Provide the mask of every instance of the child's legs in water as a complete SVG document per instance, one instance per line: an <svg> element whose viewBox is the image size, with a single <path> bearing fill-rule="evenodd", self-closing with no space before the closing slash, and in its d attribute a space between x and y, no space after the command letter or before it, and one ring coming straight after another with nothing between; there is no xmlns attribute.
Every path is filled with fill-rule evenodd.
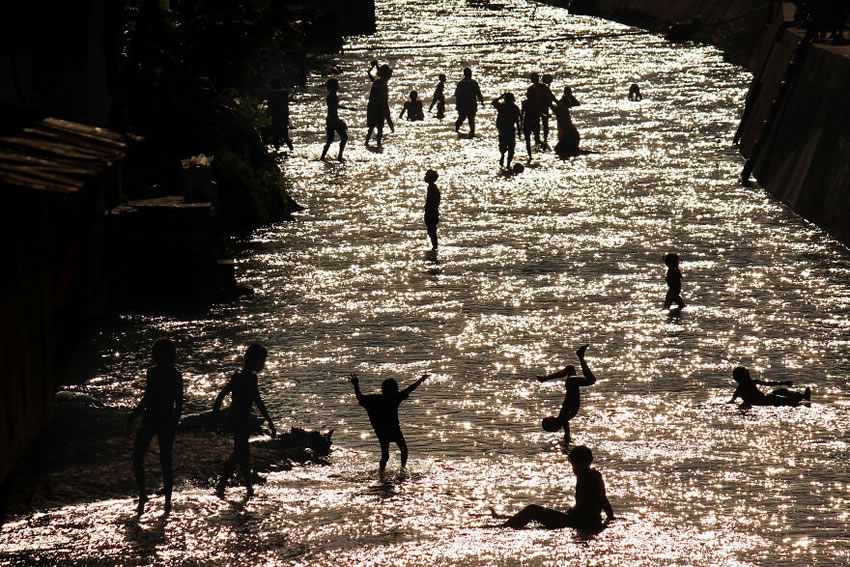
<svg viewBox="0 0 850 567"><path fill-rule="evenodd" d="M804 395L802 393L791 391L785 388L780 388L775 390L765 398L773 405L797 405L804 399Z"/></svg>
<svg viewBox="0 0 850 567"><path fill-rule="evenodd" d="M526 507L502 524L502 527L517 529L524 527L530 522L535 521L539 523L546 529L559 529L571 526L570 515L556 510L533 504Z"/></svg>
<svg viewBox="0 0 850 567"><path fill-rule="evenodd" d="M385 469L389 458L389 447L390 441L385 439L381 439L379 440L381 451L381 457L379 465L379 469L382 473Z"/></svg>
<svg viewBox="0 0 850 567"><path fill-rule="evenodd" d="M405 469L408 457L408 450L405 439L402 434L396 441L397 446L399 447L401 459L401 469Z"/></svg>

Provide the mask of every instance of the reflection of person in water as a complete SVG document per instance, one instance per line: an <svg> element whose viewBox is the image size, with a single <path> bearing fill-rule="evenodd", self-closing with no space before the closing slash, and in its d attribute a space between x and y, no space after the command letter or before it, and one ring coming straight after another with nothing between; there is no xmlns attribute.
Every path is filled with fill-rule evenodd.
<svg viewBox="0 0 850 567"><path fill-rule="evenodd" d="M175 369L176 351L173 342L167 339L159 339L153 346L153 358L155 365L147 371L145 391L142 399L130 415L127 425L128 434L136 417L143 412L143 418L137 433L132 455L133 468L139 493L137 512L141 515L148 499L145 488L144 456L154 435L157 435L161 464L165 498L165 513L170 512L172 503L173 475L172 452L176 429L182 411L183 397L183 381L181 373Z"/></svg>
<svg viewBox="0 0 850 567"><path fill-rule="evenodd" d="M259 394L257 373L263 369L267 356L267 351L262 345L254 343L245 351L243 369L239 372L235 373L219 393L214 403L213 412L217 414L227 394L231 395L230 415L229 416L234 438L234 446L232 454L224 464L216 489L216 494L223 498L228 481L238 463L246 490L246 497L250 498L253 494L252 475L250 468L249 440L251 429L251 409L255 404L269 424L272 438L276 436L275 426Z"/></svg>
<svg viewBox="0 0 850 567"><path fill-rule="evenodd" d="M791 391L785 388L776 389L769 394L765 394L758 389L757 385L774 386L793 386L793 381L763 381L752 378L747 368L743 367L736 367L733 371L733 378L738 384L729 403L733 403L740 397L743 405L748 406L756 405L763 406L797 406L803 401L810 401L811 389L807 387L803 393Z"/></svg>
<svg viewBox="0 0 850 567"><path fill-rule="evenodd" d="M429 113L436 104L437 108L436 117L441 120L445 115L445 100L444 89L446 81L446 77L445 74L439 74L438 79L438 83L435 89L429 109Z"/></svg>
<svg viewBox="0 0 850 567"><path fill-rule="evenodd" d="M366 139L367 146L371 138L373 130L377 130L376 137L377 145L381 146L384 122L387 121L392 133L394 129L389 110L388 80L392 77L392 69L386 64L378 66L377 61L373 60L367 75L372 84L367 105L367 125L368 129Z"/></svg>
<svg viewBox="0 0 850 567"><path fill-rule="evenodd" d="M576 352L582 371L583 376L577 376L575 366L569 365L562 370L546 376L537 376L538 381L542 382L566 378L565 383L566 394L559 415L555 418L545 418L546 429L551 431L563 428L564 434L564 442L568 444L571 439L569 422L578 412L580 405L580 387L594 384L596 379L585 360L585 352L589 345L583 345Z"/></svg>
<svg viewBox="0 0 850 567"><path fill-rule="evenodd" d="M424 181L428 183L425 206L424 207L424 220L426 227L427 233L431 241L433 250L437 250L438 246L437 229L439 221L439 212L438 210L441 199L441 194L435 183L438 178L438 173L434 170L429 169L425 175Z"/></svg>
<svg viewBox="0 0 850 567"><path fill-rule="evenodd" d="M498 134L500 157L499 163L500 167L506 167L510 169L516 145L516 138L520 129L520 110L515 103L515 98L513 93L508 92L503 94L492 102L497 111L497 116L496 123ZM507 162L505 165L505 156L507 152Z"/></svg>
<svg viewBox="0 0 850 567"><path fill-rule="evenodd" d="M407 121L419 121L424 120L423 104L421 100L419 100L417 91L414 90L409 93L409 100L404 103L401 113L399 116L400 118L404 116L405 112L407 112Z"/></svg>
<svg viewBox="0 0 850 567"><path fill-rule="evenodd" d="M642 97L639 86L635 83L632 83L629 89L628 99L631 101L638 101L642 100Z"/></svg>
<svg viewBox="0 0 850 567"><path fill-rule="evenodd" d="M468 119L470 130L470 136L475 136L475 116L477 112L477 101L484 102L478 82L472 79L472 72L470 68L465 68L463 71L464 78L458 83L455 90L456 106L458 114L458 118L455 123L455 131L458 132L463 122Z"/></svg>
<svg viewBox="0 0 850 567"><path fill-rule="evenodd" d="M403 390L399 391L397 382L393 379L386 379L381 386L382 394L363 395L360 390L358 377L354 374L350 374L349 380L353 386L359 404L365 408L381 447L380 472L384 473L389 456L389 443L394 442L399 447L401 454L401 468L405 469L408 456L408 449L403 435L401 431L398 415L398 409L401 402L409 397L410 393L418 387L429 375L425 375Z"/></svg>
<svg viewBox="0 0 850 567"><path fill-rule="evenodd" d="M558 126L558 142L554 150L562 159L573 156L578 155L580 138L579 132L572 122L569 108L580 105L579 101L572 95L571 87L565 87L563 97L553 106Z"/></svg>
<svg viewBox="0 0 850 567"><path fill-rule="evenodd" d="M606 517L606 522L614 519L613 510L607 497L604 482L600 473L591 467L593 456L591 450L585 446L578 446L571 451L568 457L576 476L575 505L564 512L536 505L529 505L505 522L502 527L519 529L531 522L537 522L547 529L573 528L578 529L598 529L602 527L601 514L604 510Z"/></svg>

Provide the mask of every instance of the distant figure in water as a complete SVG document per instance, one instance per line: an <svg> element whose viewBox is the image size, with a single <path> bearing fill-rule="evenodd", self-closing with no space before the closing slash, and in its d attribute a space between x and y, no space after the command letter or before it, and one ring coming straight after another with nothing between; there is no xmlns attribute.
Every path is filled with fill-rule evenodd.
<svg viewBox="0 0 850 567"><path fill-rule="evenodd" d="M289 150L293 150L292 142L289 136L290 120L290 112L289 108L290 94L288 90L281 88L281 83L279 78L274 78L271 82L272 89L267 96L267 111L272 120L271 131L271 140L276 150L279 149L281 142L285 143Z"/></svg>
<svg viewBox="0 0 850 567"><path fill-rule="evenodd" d="M558 142L555 147L555 151L560 158L565 159L579 154L579 148L580 136L578 131L571 119L570 108L581 104L573 95L570 87L565 87L563 95L553 107L557 122L558 128Z"/></svg>
<svg viewBox="0 0 850 567"><path fill-rule="evenodd" d="M589 345L583 345L576 352L582 371L583 376L577 376L575 367L571 365L566 366L563 370L544 376L538 375L537 380L541 382L565 378L565 384L566 394L560 411L557 417L548 417L543 419L543 428L548 431L553 432L563 428L565 444L569 444L571 440L569 421L577 414L580 406L580 387L594 384L596 379L585 360L585 352Z"/></svg>
<svg viewBox="0 0 850 567"><path fill-rule="evenodd" d="M414 90L409 93L409 100L404 103L401 114L400 113L399 118L403 117L406 111L407 113L407 121L419 121L424 120L423 104L421 100L419 100L417 91Z"/></svg>
<svg viewBox="0 0 850 567"><path fill-rule="evenodd" d="M543 146L548 147L549 123L549 111L552 104L547 103L544 107L541 113L541 118L543 141ZM550 74L544 74L541 79L542 84L548 89L551 96L551 101L555 101L555 96L551 94L551 85L553 81L553 76Z"/></svg>
<svg viewBox="0 0 850 567"><path fill-rule="evenodd" d="M605 512L607 522L614 519L613 510L607 497L604 482L600 473L591 467L593 456L589 448L583 445L573 448L568 457L576 476L575 505L565 512L547 508L534 504L528 506L502 524L502 527L517 529L524 528L529 522L537 522L547 529L557 529L568 528L591 530L602 528L601 513Z"/></svg>
<svg viewBox="0 0 850 567"><path fill-rule="evenodd" d="M324 160L330 146L334 140L335 133L339 135L340 141L338 156L338 161L343 161L343 152L348 140L347 129L347 125L339 117L338 112L340 108L347 110L353 109L340 105L338 96L339 84L337 79L332 78L327 80L326 85L328 92L326 99L327 106L326 129L326 141L320 159Z"/></svg>
<svg viewBox="0 0 850 567"><path fill-rule="evenodd" d="M520 129L520 110L515 103L514 93L506 92L492 102L497 111L497 116L496 123L498 134L500 157L499 163L500 167L506 167L510 169L516 145L516 138ZM507 152L507 162L505 165L505 155Z"/></svg>
<svg viewBox="0 0 850 567"><path fill-rule="evenodd" d="M668 290L663 305L663 309L669 309L674 302L680 310L685 304L681 297L682 275L679 265L679 256L675 253L668 253L663 256L664 262L668 269L666 275L666 282L668 286Z"/></svg>
<svg viewBox="0 0 850 567"><path fill-rule="evenodd" d="M165 497L165 512L169 514L172 504L173 476L172 450L177 426L182 411L183 397L183 375L175 369L176 349L172 341L165 339L159 339L153 344L152 355L155 365L147 371L144 395L129 417L127 425L128 435L136 417L143 412L143 418L137 433L132 454L132 462L139 495L137 512L140 516L148 499L145 487L144 457L154 435L158 438L159 449Z"/></svg>
<svg viewBox="0 0 850 567"><path fill-rule="evenodd" d="M458 118L455 123L455 131L459 132L460 127L464 121L468 119L471 137L475 136L475 116L477 112L477 102L484 103L483 97L478 82L472 79L472 73L471 69L467 67L463 71L464 78L458 82L455 91L456 107L458 114Z"/></svg>
<svg viewBox="0 0 850 567"><path fill-rule="evenodd" d="M391 131L394 132L394 128L390 114L389 105L388 81L392 75L392 69L386 64L378 66L378 61L372 60L367 75L372 84L367 105L367 129L366 144L368 145L374 130L377 130L376 139L377 145L381 147L384 122L387 121Z"/></svg>
<svg viewBox="0 0 850 567"><path fill-rule="evenodd" d="M531 137L533 134L536 145L541 145L540 132L540 126L542 115L548 112L549 106L557 101L547 85L540 82L539 73L533 72L529 76L531 84L526 91L526 102L524 106L523 127L523 131L530 161L531 159ZM542 144L544 148L548 147L545 141Z"/></svg>
<svg viewBox="0 0 850 567"><path fill-rule="evenodd" d="M628 99L631 101L638 101L642 100L642 96L638 84L632 83L629 89Z"/></svg>
<svg viewBox="0 0 850 567"><path fill-rule="evenodd" d="M267 351L262 345L254 343L249 346L244 356L243 370L234 374L216 397L213 408L214 414L218 412L225 397L231 394L230 424L233 431L234 447L232 454L224 464L215 492L220 498L224 497L226 486L238 463L246 489L246 498L253 496L252 476L250 466L249 438L251 429L251 409L255 404L269 424L272 438L276 436L275 426L259 394L257 373L263 369L267 356Z"/></svg>
<svg viewBox="0 0 850 567"><path fill-rule="evenodd" d="M438 178L438 173L434 170L430 169L425 174L424 181L428 183L425 206L424 207L424 220L426 227L427 233L431 241L433 250L437 250L438 246L437 229L439 221L439 212L438 210L441 199L441 194L435 183Z"/></svg>
<svg viewBox="0 0 850 567"><path fill-rule="evenodd" d="M434 106L437 105L437 110L436 117L441 120L445 117L445 100L444 89L446 81L446 74L438 74L438 83L433 94L431 103L429 107L429 112L431 112Z"/></svg>
<svg viewBox="0 0 850 567"><path fill-rule="evenodd" d="M807 387L803 393L791 391L785 388L779 388L769 394L765 394L758 389L756 385L775 386L793 386L793 381L763 381L752 378L747 368L738 366L733 371L733 378L738 384L729 403L734 403L738 397L742 399L742 406L746 407L755 405L760 406L797 406L803 401L810 401L811 389Z"/></svg>
<svg viewBox="0 0 850 567"><path fill-rule="evenodd" d="M392 441L398 445L401 455L401 470L405 469L408 456L408 449L403 435L401 431L398 415L398 409L401 402L409 397L410 393L416 389L429 376L426 374L405 389L399 392L398 383L393 379L386 379L381 386L382 394L363 395L360 390L358 377L352 373L348 378L353 387L359 404L365 408L380 444L381 456L379 467L380 473L384 473L389 457L389 445Z"/></svg>

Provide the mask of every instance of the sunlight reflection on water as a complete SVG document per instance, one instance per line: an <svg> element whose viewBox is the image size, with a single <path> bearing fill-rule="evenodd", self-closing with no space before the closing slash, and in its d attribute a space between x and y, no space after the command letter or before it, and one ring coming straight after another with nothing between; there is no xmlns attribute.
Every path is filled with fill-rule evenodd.
<svg viewBox="0 0 850 567"><path fill-rule="evenodd" d="M414 87L428 103L440 71L454 84L463 65L472 65L486 97L524 89L532 69L553 73L556 92L568 83L582 104L572 113L589 153L566 162L541 152L519 177L498 176L493 112L487 106L478 113L479 138L461 141L452 131L452 104L444 122L398 123L379 154L363 148L365 113L342 112L352 134L345 164L319 162L324 117L322 77L297 92L293 116L296 151L284 164L297 200L309 208L295 222L258 230L244 245L238 272L258 293L253 299L216 307L203 319L127 316L125 326L104 335L106 369L89 390L128 406L138 393L151 342L165 332L177 340L190 408L207 407L247 341L261 340L272 352L260 386L279 427L335 428L332 465L274 473L247 506L223 502L191 486L182 486L167 524L148 513L137 526L128 500L73 506L2 528L0 559L36 558L46 563L443 564L623 564L632 565L845 564L850 560L847 397L850 254L760 191L736 184L742 162L730 144L750 76L708 47L669 45L657 36L634 36L568 43L374 53L396 69L390 85L394 113ZM507 514L533 501L564 509L572 503L574 478L554 435L539 430L540 418L558 411L563 387L533 381L533 375L575 363L574 348L584 342L598 382L583 394L583 406L573 425L574 439L592 448L619 520L598 535L528 530L509 534L495 528L488 507ZM511 11L489 11L484 3L400 1L379 3L379 34L350 40L350 47L618 31L622 26L510 0ZM365 391L375 391L386 377L409 383L424 371L434 374L402 407L403 427L412 452L409 477L378 482L376 441L343 376L358 371ZM813 407L740 410L730 404L732 367L740 363L766 379L794 379L815 391ZM442 195L439 254L427 252L422 212L427 167L439 170ZM672 249L683 255L685 311L677 317L659 310L665 290L661 254ZM343 102L365 108L367 52L339 56ZM641 82L645 100L632 104L625 97L629 82Z"/></svg>

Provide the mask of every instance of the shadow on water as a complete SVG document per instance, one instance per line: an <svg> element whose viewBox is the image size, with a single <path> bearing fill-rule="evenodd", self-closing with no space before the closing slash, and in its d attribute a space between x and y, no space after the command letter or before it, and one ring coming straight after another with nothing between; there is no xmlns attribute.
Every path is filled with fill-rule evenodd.
<svg viewBox="0 0 850 567"><path fill-rule="evenodd" d="M122 520L124 527L125 537L135 554L142 557L149 557L155 554L157 547L165 542L165 527L167 522L168 516L163 513L151 525L146 525L140 522L137 516L128 517Z"/></svg>

